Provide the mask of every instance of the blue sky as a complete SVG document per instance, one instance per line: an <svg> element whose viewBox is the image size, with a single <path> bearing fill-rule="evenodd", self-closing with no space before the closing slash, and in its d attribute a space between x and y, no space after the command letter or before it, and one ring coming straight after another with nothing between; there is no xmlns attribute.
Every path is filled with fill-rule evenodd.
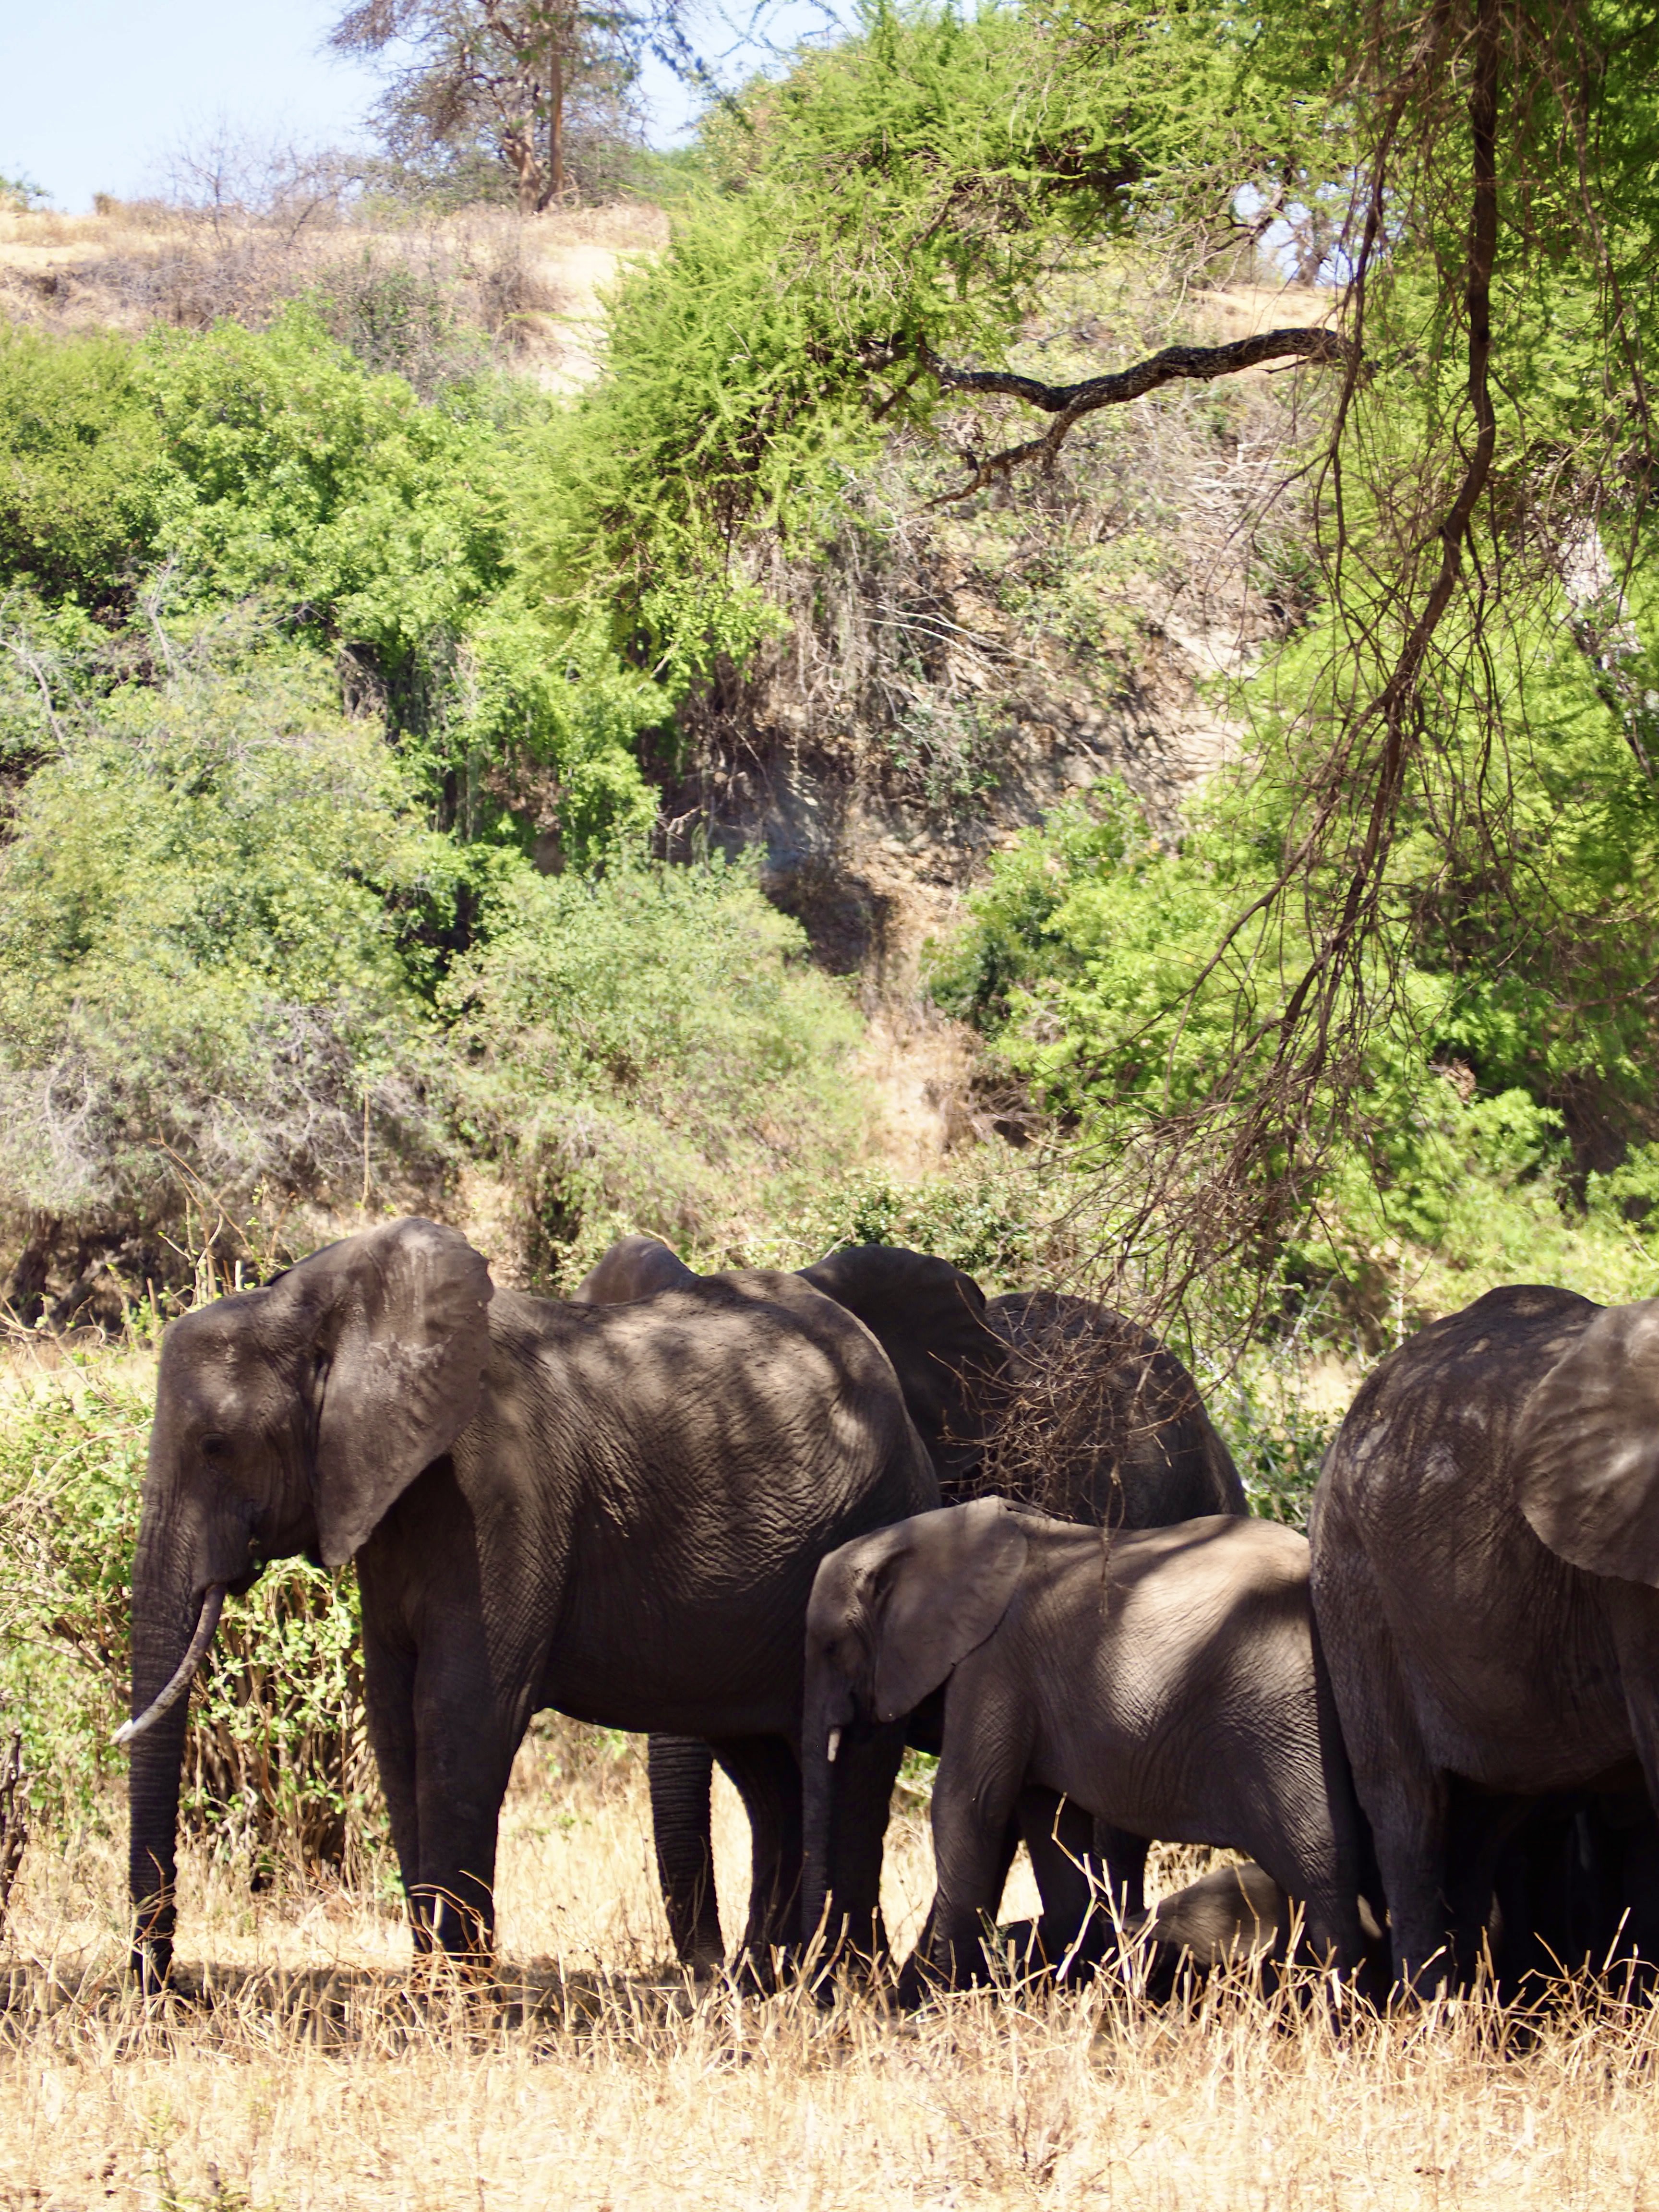
<svg viewBox="0 0 1659 2212"><path fill-rule="evenodd" d="M170 149L202 143L222 125L258 143L349 144L362 137L362 119L377 89L371 72L325 55L322 42L345 0L0 0L0 173L27 176L66 212L85 211L95 191L131 198L162 186ZM659 143L666 143L690 117L688 97L665 72L653 69L646 80ZM797 35L825 13L807 0L768 9L781 31ZM732 49L741 32L706 21L700 40L712 53ZM728 65L737 67L760 50L737 46Z"/></svg>

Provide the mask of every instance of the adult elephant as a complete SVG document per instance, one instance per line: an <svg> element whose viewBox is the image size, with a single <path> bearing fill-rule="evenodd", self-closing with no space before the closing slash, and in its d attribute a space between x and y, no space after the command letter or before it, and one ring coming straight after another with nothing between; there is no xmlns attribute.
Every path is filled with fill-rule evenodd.
<svg viewBox="0 0 1659 2212"><path fill-rule="evenodd" d="M799 1272L802 1279L862 1320L887 1353L948 1504L975 1495L988 1457L999 1485L1062 1519L1134 1529L1249 1508L1241 1480L1186 1369L1155 1335L1094 1301L1041 1290L987 1299L973 1279L939 1257L898 1248L865 1245L837 1252ZM658 1734L649 1741L648 1767L658 1864L672 1938L679 1960L701 1969L719 1966L724 1954L712 1845L710 1788L717 1753L702 1740ZM582 1302L635 1301L702 1280L657 1238L636 1235L611 1248L573 1295ZM1104 1832L1109 1878L1122 1911L1144 1911L1145 1839ZM1034 1800L1023 1807L1028 1849L1093 1855L1094 1833Z"/></svg>
<svg viewBox="0 0 1659 2212"><path fill-rule="evenodd" d="M131 1863L137 1954L149 1978L171 1965L178 1793L189 1680L210 1638L225 1593L247 1589L266 1560L295 1552L358 1566L369 1723L419 1947L477 1953L491 1942L497 1820L514 1756L532 1711L545 1706L626 1729L693 1732L719 1745L768 1846L750 1911L750 1942L760 1951L793 1935L799 1859L799 1739L805 1607L817 1560L843 1540L937 1502L937 1485L881 1352L843 1310L791 1274L752 1273L682 1285L645 1305L592 1308L493 1291L484 1260L455 1231L411 1218L343 1240L258 1290L225 1298L172 1324L164 1343L133 1583ZM837 1868L843 1911L875 1941L881 1835L902 1739L895 1730L864 1761L865 1816Z"/></svg>
<svg viewBox="0 0 1659 2212"><path fill-rule="evenodd" d="M1633 1782L1659 1807L1659 1300L1607 1309L1559 1288L1498 1289L1413 1337L1369 1376L1333 1443L1310 1515L1314 1601L1360 1800L1370 1821L1390 1920L1396 1972L1408 1979L1471 1972L1488 1924L1493 1888L1525 1860L1525 1824L1549 1808L1626 1805ZM1636 1931L1650 1958L1659 1926ZM1651 1882L1632 1886L1638 1913Z"/></svg>

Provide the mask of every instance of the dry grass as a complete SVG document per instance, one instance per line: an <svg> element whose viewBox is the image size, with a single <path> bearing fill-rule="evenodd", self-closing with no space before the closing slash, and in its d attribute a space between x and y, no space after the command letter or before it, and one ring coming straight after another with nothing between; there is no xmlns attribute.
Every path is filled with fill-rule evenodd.
<svg viewBox="0 0 1659 2212"><path fill-rule="evenodd" d="M1652 2014L1571 2005L1537 2033L1498 2021L1478 2003L1334 2028L1325 2011L1221 1985L1186 2006L1150 2008L1121 1990L962 1999L909 2023L860 1998L823 2011L793 1996L759 2002L720 1986L696 1992L665 1967L640 1759L561 1723L528 1747L507 1808L501 1873L503 1982L490 1998L414 1985L402 1925L391 1905L313 1888L251 1899L228 1871L192 1860L185 1875L184 1966L210 1999L144 2010L122 1986L118 1845L82 1838L58 1858L38 1849L22 1888L0 2085L0 2205L191 2207L686 2206L1065 2205L1229 2208L1659 2206ZM888 1902L900 1938L912 1934L930 1882L924 1827L914 1804L895 1819ZM722 1796L716 1838L728 1904L741 1902L742 1818Z"/></svg>
<svg viewBox="0 0 1659 2212"><path fill-rule="evenodd" d="M227 315L258 327L297 295L327 295L344 337L364 315L385 314L391 285L404 309L403 351L374 365L399 368L418 384L452 364L458 345L470 331L554 390L574 390L596 374L604 321L602 299L627 259L660 250L667 238L667 218L653 207L631 204L521 216L508 209L474 208L450 216L400 222L325 219L304 222L240 216L222 219L158 202L110 203L104 212L83 216L0 211L0 312L55 330L202 328ZM410 335L410 312L432 326Z"/></svg>

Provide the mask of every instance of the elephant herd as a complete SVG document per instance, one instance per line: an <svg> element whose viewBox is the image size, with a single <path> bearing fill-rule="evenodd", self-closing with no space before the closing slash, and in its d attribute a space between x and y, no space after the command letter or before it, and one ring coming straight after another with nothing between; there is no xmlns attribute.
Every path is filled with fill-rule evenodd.
<svg viewBox="0 0 1659 2212"><path fill-rule="evenodd" d="M907 1742L940 1753L932 1808L938 1889L900 1996L983 1978L986 1936L1022 1835L1043 1902L1030 1955L1075 1974L1144 1920L1149 1839L1231 1846L1249 1857L1160 1906L1152 1935L1197 1948L1262 1929L1346 1971L1421 1989L1468 1978L1490 1953L1504 1981L1553 1964L1659 1952L1659 1304L1606 1310L1555 1289L1498 1290L1407 1342L1366 1380L1327 1455L1307 1537L1249 1516L1243 1485L1186 1370L1158 1340L1100 1306L1043 1291L993 1300L943 1260L882 1246L841 1252L806 1270L697 1276L652 1238L615 1246L568 1303L495 1289L483 1259L455 1231L409 1218L344 1239L273 1279L175 1321L164 1340L133 1583L131 1867L137 1966L152 1985L171 1972L178 1797L189 1686L224 1602L281 1555L357 1564L368 1718L418 1948L489 1953L498 1820L515 1751L538 1708L647 1735L659 1867L676 1951L694 1966L723 1955L708 1829L712 1764L732 1777L750 1820L754 1858L743 1955L758 1974L815 1942L848 1960L882 1955L879 1875L890 1797ZM1053 1442L1037 1504L994 1494L1046 1375Z"/></svg>

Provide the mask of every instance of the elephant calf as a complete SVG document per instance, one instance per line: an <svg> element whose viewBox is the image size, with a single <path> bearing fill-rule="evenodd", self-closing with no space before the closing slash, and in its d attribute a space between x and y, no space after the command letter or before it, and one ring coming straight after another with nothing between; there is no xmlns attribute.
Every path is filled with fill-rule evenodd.
<svg viewBox="0 0 1659 2212"><path fill-rule="evenodd" d="M1015 1510L994 1496L927 1513L841 1546L820 1564L808 1609L805 1735L808 1925L822 1909L836 1832L836 1763L844 1738L902 1717L945 1685L942 1750L932 1806L938 1889L925 1932L900 1990L913 2002L929 1982L958 1985L986 1976L982 1931L999 1899L1006 1824L1030 1793L1136 1836L1229 1846L1249 1853L1304 1911L1311 1949L1346 1968L1361 1962L1358 1818L1331 1696L1314 1643L1306 1540L1277 1523L1217 1516L1103 1540L1098 1531ZM1082 1877L1073 1848L1033 1854L1046 1915L1078 1927L1084 1913L1055 1890Z"/></svg>

